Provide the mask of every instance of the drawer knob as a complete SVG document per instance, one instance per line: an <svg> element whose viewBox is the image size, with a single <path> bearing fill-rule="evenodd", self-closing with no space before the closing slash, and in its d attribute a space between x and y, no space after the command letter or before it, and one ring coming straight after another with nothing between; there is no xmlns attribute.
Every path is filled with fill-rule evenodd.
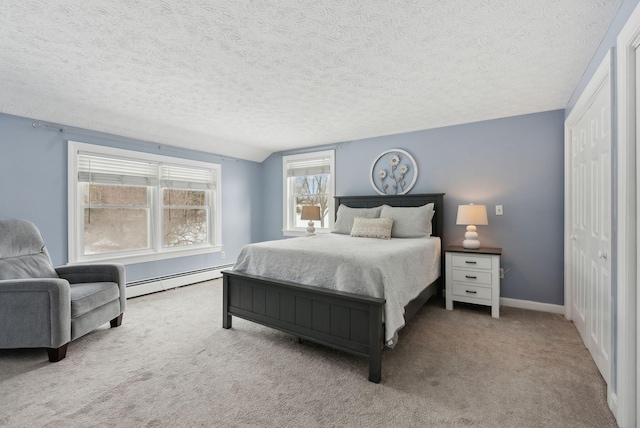
<svg viewBox="0 0 640 428"><path fill-rule="evenodd" d="M466 275L465 277L469 279L477 279L477 277L475 276Z"/></svg>
<svg viewBox="0 0 640 428"><path fill-rule="evenodd" d="M477 294L477 291L473 290L466 290L465 289L466 293L473 294Z"/></svg>

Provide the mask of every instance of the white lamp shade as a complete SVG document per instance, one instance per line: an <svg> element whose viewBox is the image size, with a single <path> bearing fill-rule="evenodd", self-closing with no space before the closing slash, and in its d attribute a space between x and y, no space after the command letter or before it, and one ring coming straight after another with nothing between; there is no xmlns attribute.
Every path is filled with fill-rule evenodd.
<svg viewBox="0 0 640 428"><path fill-rule="evenodd" d="M467 205L459 205L458 210L456 224L461 225L467 225L463 247L467 249L471 249L475 250L480 248L480 242L478 239L478 235L476 225L487 225L488 221L486 207L485 205L478 205L471 204Z"/></svg>
<svg viewBox="0 0 640 428"><path fill-rule="evenodd" d="M301 220L319 220L321 219L320 214L320 207L318 206L303 206L302 209L301 216Z"/></svg>
<svg viewBox="0 0 640 428"><path fill-rule="evenodd" d="M459 225L488 225L488 220L486 206L484 205L478 205L471 204L467 205L459 205L458 208L456 224Z"/></svg>

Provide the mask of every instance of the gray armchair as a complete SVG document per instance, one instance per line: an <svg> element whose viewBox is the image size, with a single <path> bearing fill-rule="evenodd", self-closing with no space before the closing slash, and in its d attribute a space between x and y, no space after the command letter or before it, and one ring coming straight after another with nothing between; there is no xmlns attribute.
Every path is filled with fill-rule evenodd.
<svg viewBox="0 0 640 428"><path fill-rule="evenodd" d="M57 362L65 357L68 343L108 322L115 328L121 324L126 302L124 266L116 264L100 264L53 267L42 237L36 226L26 220L0 220L0 349L23 348L47 348L50 362Z"/></svg>

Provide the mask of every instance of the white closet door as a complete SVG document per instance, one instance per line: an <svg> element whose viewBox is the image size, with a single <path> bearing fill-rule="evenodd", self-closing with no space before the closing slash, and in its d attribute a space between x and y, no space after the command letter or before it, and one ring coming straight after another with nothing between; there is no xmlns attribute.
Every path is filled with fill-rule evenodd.
<svg viewBox="0 0 640 428"><path fill-rule="evenodd" d="M608 54L599 71L583 94L587 99L578 103L567 121L568 133L570 137L570 173L569 200L570 238L569 242L570 270L568 285L571 318L606 382L610 380L611 364L610 360L612 328L611 317L611 208L611 161L611 97L610 58Z"/></svg>
<svg viewBox="0 0 640 428"><path fill-rule="evenodd" d="M588 227L588 216L589 212L587 208L588 196L588 151L587 132L590 128L588 115L585 115L571 131L572 139L572 157L571 168L572 180L571 203L571 285L571 307L572 319L586 346L588 342L587 321L587 301L589 277L589 270L587 260L589 256L588 251L589 238Z"/></svg>
<svg viewBox="0 0 640 428"><path fill-rule="evenodd" d="M590 175L589 197L590 211L589 216L590 286L588 299L590 303L589 330L590 338L588 347L603 377L608 384L610 373L611 323L611 196L611 98L609 78L607 79L589 110L591 128L589 141Z"/></svg>

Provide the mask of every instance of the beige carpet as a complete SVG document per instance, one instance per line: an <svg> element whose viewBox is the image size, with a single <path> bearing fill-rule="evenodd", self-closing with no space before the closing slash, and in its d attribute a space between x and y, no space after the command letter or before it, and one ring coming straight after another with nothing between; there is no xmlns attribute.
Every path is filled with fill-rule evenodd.
<svg viewBox="0 0 640 428"><path fill-rule="evenodd" d="M444 310L440 301L429 302L402 332L397 348L383 351L383 379L381 384L368 383L366 360L307 342L296 344L283 333L235 318L232 330L221 329L221 280L129 300L122 327L108 330L108 325L70 344L66 359L56 364L49 363L44 350L0 350L0 426L17 427L106 427L222 426L227 427L323 427L334 426L385 427L614 427L615 421L606 404L606 386L572 324L559 315L503 307L498 321L490 317L490 308L458 305L452 313Z"/></svg>

